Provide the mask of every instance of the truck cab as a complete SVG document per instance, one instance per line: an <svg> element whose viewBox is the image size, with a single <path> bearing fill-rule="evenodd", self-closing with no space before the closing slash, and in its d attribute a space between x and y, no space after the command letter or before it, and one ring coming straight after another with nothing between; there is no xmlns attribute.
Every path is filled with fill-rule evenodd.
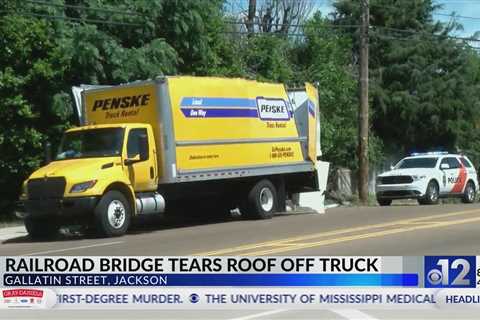
<svg viewBox="0 0 480 320"><path fill-rule="evenodd" d="M129 123L120 125L94 125L79 127L66 131L53 161L47 165L38 169L24 182L21 202L25 208L24 218L26 227L30 235L37 237L47 236L56 232L63 220L92 220L98 232L105 236L121 235L127 230L132 216L137 209L134 202L136 193L153 193L157 188L158 174L154 136L150 124ZM155 205L160 207L162 201L158 201ZM91 211L94 216L83 214Z"/></svg>

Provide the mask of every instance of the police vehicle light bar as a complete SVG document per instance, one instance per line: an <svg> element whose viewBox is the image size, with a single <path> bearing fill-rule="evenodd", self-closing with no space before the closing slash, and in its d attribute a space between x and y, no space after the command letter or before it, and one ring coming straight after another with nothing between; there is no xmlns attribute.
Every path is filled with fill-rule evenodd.
<svg viewBox="0 0 480 320"><path fill-rule="evenodd" d="M443 155L450 154L446 151L434 151L432 152L426 152L420 153L422 152L417 152L411 153L411 156L428 155Z"/></svg>

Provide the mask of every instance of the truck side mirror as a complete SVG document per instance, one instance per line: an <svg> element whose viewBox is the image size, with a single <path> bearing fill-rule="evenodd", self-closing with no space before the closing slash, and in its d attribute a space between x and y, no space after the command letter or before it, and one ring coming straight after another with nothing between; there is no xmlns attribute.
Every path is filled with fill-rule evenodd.
<svg viewBox="0 0 480 320"><path fill-rule="evenodd" d="M139 149L139 159L140 161L144 161L148 160L149 156L148 147L148 141L147 136L142 134L143 135L139 135L138 139Z"/></svg>
<svg viewBox="0 0 480 320"><path fill-rule="evenodd" d="M45 142L43 146L44 146L44 157L45 165L49 164L52 160L51 143L49 142Z"/></svg>
<svg viewBox="0 0 480 320"><path fill-rule="evenodd" d="M448 163L443 163L440 165L440 169L443 170L449 169L450 167Z"/></svg>

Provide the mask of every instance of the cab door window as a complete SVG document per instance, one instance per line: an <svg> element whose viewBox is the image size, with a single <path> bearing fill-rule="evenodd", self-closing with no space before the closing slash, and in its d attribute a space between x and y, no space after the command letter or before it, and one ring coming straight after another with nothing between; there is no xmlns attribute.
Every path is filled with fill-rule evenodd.
<svg viewBox="0 0 480 320"><path fill-rule="evenodd" d="M133 158L140 154L139 140L139 137L142 136L147 137L147 130L144 128L137 128L129 131L127 146L127 158Z"/></svg>

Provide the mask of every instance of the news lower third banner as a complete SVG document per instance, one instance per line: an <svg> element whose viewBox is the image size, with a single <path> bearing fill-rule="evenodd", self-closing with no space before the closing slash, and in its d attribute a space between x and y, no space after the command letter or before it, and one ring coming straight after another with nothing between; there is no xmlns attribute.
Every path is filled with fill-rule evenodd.
<svg viewBox="0 0 480 320"><path fill-rule="evenodd" d="M379 257L372 256L360 257L201 257L197 256L145 257L128 256L124 257L63 257L29 256L25 257L0 257L1 287L0 308L81 309L210 309L270 309L274 308L301 309L351 308L372 309L418 309L474 307L480 306L480 256L442 256L408 257L395 256Z"/></svg>

